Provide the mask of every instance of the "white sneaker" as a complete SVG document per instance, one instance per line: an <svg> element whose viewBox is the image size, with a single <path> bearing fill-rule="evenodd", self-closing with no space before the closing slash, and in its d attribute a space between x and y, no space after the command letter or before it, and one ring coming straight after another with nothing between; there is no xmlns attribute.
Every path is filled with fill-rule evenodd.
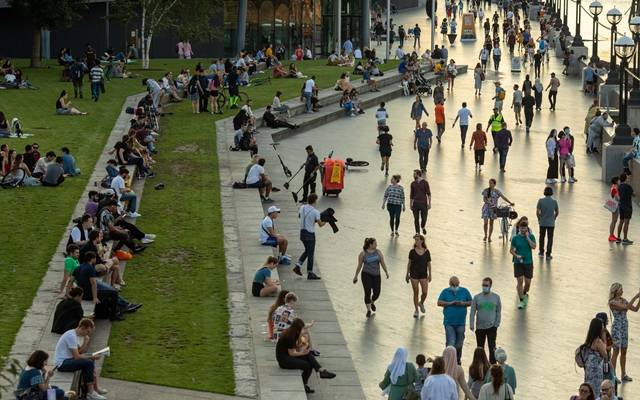
<svg viewBox="0 0 640 400"><path fill-rule="evenodd" d="M100 388L99 387L96 391L101 395L105 395L108 394L108 390Z"/></svg>
<svg viewBox="0 0 640 400"><path fill-rule="evenodd" d="M152 239L150 240L155 240L156 236L155 234L145 234L145 238Z"/></svg>
<svg viewBox="0 0 640 400"><path fill-rule="evenodd" d="M142 216L142 215L136 212L129 212L128 215L130 218L137 218Z"/></svg>
<svg viewBox="0 0 640 400"><path fill-rule="evenodd" d="M107 398L94 391L88 394L87 397L88 400L106 400Z"/></svg>
<svg viewBox="0 0 640 400"><path fill-rule="evenodd" d="M558 182L558 180L554 178L552 180L551 178L551 183L554 184Z"/></svg>
<svg viewBox="0 0 640 400"><path fill-rule="evenodd" d="M567 181L565 177L562 177L561 180L562 183L565 183Z"/></svg>
<svg viewBox="0 0 640 400"><path fill-rule="evenodd" d="M553 179L546 179L545 182L546 184L550 184L553 183L552 180Z"/></svg>
<svg viewBox="0 0 640 400"><path fill-rule="evenodd" d="M571 177L572 178L569 178L568 182L571 183L575 183L577 180Z"/></svg>
<svg viewBox="0 0 640 400"><path fill-rule="evenodd" d="M145 237L141 239L141 242L144 244L149 244L154 242L154 240L153 239L149 239Z"/></svg>

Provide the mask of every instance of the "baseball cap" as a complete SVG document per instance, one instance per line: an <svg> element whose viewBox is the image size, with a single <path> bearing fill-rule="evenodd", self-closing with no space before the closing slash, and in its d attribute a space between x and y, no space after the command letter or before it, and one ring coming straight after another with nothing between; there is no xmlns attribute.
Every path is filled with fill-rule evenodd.
<svg viewBox="0 0 640 400"><path fill-rule="evenodd" d="M268 214L275 213L280 213L280 208L276 206L270 206L268 209Z"/></svg>

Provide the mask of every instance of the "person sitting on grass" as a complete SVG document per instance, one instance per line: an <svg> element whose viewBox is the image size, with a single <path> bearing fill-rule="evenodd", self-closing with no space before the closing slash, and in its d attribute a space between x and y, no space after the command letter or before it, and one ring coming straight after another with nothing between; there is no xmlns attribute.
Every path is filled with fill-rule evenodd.
<svg viewBox="0 0 640 400"><path fill-rule="evenodd" d="M69 281L73 275L73 271L80 265L78 260L80 255L79 246L76 244L70 243L72 244L68 244L65 255L65 260L64 264L63 277L59 289L59 293L63 293L63 292L67 286Z"/></svg>
<svg viewBox="0 0 640 400"><path fill-rule="evenodd" d="M277 257L269 256L263 266L255 273L252 288L252 295L255 297L270 297L277 294L279 289L279 281L271 279L271 271L277 267L279 261Z"/></svg>
<svg viewBox="0 0 640 400"><path fill-rule="evenodd" d="M55 158L55 163L53 163L48 166L44 175L42 178L42 186L48 186L55 187L60 185L65 180L65 176L63 166L63 158L59 156Z"/></svg>
<svg viewBox="0 0 640 400"><path fill-rule="evenodd" d="M272 190L272 183L269 177L265 172L264 166L266 161L264 158L261 158L256 165L252 167L247 175L246 182L248 188L258 188L260 195L262 201L266 203L273 202L273 200L269 198L269 196Z"/></svg>
<svg viewBox="0 0 640 400"><path fill-rule="evenodd" d="M48 362L49 356L45 351L39 350L35 350L30 356L27 361L27 367L21 371L18 381L17 388L15 392L17 399L52 399L48 395L48 390L51 389L55 392L54 400L66 400L70 398L66 396L64 391L56 386L51 386L50 381L55 372L55 368L46 370Z"/></svg>
<svg viewBox="0 0 640 400"><path fill-rule="evenodd" d="M297 129L298 126L289 123L285 121L279 120L276 117L272 112L272 108L271 105L267 105L265 112L263 115L263 120L268 127L274 129L285 127L291 129Z"/></svg>
<svg viewBox="0 0 640 400"><path fill-rule="evenodd" d="M69 176L73 176L80 175L80 169L76 167L76 162L75 158L71 155L68 147L64 147L60 150L62 150L63 169L65 174Z"/></svg>
<svg viewBox="0 0 640 400"><path fill-rule="evenodd" d="M83 381L87 388L87 400L107 400L100 392L104 394L107 392L99 390L95 377L95 362L101 356L94 356L90 354L86 354L95 326L94 322L90 319L84 318L80 322L76 328L66 331L60 338L57 343L55 351L55 366L62 372L69 372L82 371ZM82 343L79 342L82 338Z"/></svg>
<svg viewBox="0 0 640 400"><path fill-rule="evenodd" d="M94 252L96 255L96 267L104 266L104 271L109 277L108 281L110 285L119 290L121 286L125 286L125 282L121 279L120 267L120 263L117 257L109 257L102 244L103 236L102 232L98 230L92 230L89 234L88 238L89 238L88 242L80 248L80 259L88 252Z"/></svg>
<svg viewBox="0 0 640 400"><path fill-rule="evenodd" d="M66 90L62 90L56 102L56 114L61 115L87 115L87 112L82 112L76 108L71 107L71 102L68 98L68 94L67 94Z"/></svg>
<svg viewBox="0 0 640 400"><path fill-rule="evenodd" d="M311 352L311 346L303 340L302 333L306 323L300 319L295 319L289 328L284 331L280 337L276 345L276 359L281 369L289 369L302 370L302 378L306 393L315 393L307 384L313 370L318 371L321 379L330 379L335 378L335 374L321 367Z"/></svg>
<svg viewBox="0 0 640 400"><path fill-rule="evenodd" d="M32 176L39 179L42 179L46 172L47 167L53 163L56 158L56 154L52 151L48 151L44 158L39 158L37 161L32 173Z"/></svg>
<svg viewBox="0 0 640 400"><path fill-rule="evenodd" d="M278 247L279 259L279 263L285 265L289 265L291 261L291 257L285 253L288 246L288 241L284 235L278 233L277 227L275 221L278 217L281 211L279 207L275 206L270 206L267 211L267 215L260 224L260 233L259 231L260 243L264 246L269 246L274 248Z"/></svg>
<svg viewBox="0 0 640 400"><path fill-rule="evenodd" d="M81 287L74 287L69 292L66 298L61 301L56 307L51 331L52 333L63 334L67 331L76 328L84 316L84 312L81 303L84 292Z"/></svg>

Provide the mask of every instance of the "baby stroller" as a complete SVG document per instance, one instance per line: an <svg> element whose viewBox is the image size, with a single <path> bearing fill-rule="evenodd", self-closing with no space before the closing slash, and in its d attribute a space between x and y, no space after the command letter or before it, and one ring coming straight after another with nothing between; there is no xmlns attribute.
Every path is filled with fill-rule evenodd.
<svg viewBox="0 0 640 400"><path fill-rule="evenodd" d="M416 73L416 87L417 93L423 96L428 96L432 95L432 91L431 84L424 76L422 73L418 73L417 75Z"/></svg>

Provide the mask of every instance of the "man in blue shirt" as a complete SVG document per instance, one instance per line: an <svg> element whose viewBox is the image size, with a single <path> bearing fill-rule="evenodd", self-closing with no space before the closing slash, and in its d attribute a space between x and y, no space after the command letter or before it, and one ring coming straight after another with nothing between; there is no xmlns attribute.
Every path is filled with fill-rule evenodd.
<svg viewBox="0 0 640 400"><path fill-rule="evenodd" d="M510 252L513 256L514 270L514 276L517 280L517 289L519 300L518 309L522 309L526 307L529 298L528 293L530 289L531 281L533 274L533 263L532 252L536 247L536 241L534 236L528 226L528 222L521 221L518 227L518 234L512 238Z"/></svg>
<svg viewBox="0 0 640 400"><path fill-rule="evenodd" d="M398 71L400 74L404 74L407 70L406 63L406 55L400 62L398 66Z"/></svg>
<svg viewBox="0 0 640 400"><path fill-rule="evenodd" d="M423 122L421 127L415 131L414 144L414 150L417 150L419 155L419 164L421 172L425 172L427 167L429 151L432 143L432 131L427 128L427 123Z"/></svg>
<svg viewBox="0 0 640 400"><path fill-rule="evenodd" d="M460 363L465 334L465 328L467 313L467 308L472 304L472 297L469 291L465 288L460 286L460 282L457 276L452 276L449 281L450 286L442 291L439 296L437 305L443 308L445 333L446 337L446 346L454 346L457 351L457 359L459 365Z"/></svg>

